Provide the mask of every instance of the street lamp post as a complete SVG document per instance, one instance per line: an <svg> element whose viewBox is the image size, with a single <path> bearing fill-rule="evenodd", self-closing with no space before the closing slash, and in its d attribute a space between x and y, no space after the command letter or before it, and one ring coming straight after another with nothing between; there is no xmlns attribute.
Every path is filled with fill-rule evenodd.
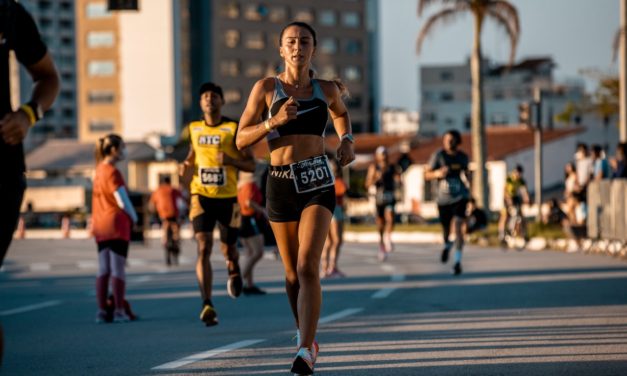
<svg viewBox="0 0 627 376"><path fill-rule="evenodd" d="M542 183L543 181L542 176L543 162L542 133L543 128L542 125L542 110L543 92L541 88L536 87L534 91L534 103L536 110L536 117L534 129L534 147L535 151L534 156L535 190L535 203L538 211L537 212L536 221L540 224L542 217L541 213L542 197Z"/></svg>

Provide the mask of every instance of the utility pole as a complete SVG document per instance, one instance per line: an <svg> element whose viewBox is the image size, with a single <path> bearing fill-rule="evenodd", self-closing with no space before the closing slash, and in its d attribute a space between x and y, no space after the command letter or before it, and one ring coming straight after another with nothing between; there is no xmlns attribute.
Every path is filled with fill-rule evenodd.
<svg viewBox="0 0 627 376"><path fill-rule="evenodd" d="M627 29L627 0L620 0L620 16L619 45L619 124L619 130L620 142L627 142L627 50L626 37L625 33Z"/></svg>
<svg viewBox="0 0 627 376"><path fill-rule="evenodd" d="M534 156L535 190L535 203L538 210L536 220L539 224L542 219L541 211L542 201L542 181L543 183L542 174L543 161L542 144L542 109L543 93L541 88L537 87L534 90L534 103L536 110L536 119L534 129L534 147L535 151Z"/></svg>

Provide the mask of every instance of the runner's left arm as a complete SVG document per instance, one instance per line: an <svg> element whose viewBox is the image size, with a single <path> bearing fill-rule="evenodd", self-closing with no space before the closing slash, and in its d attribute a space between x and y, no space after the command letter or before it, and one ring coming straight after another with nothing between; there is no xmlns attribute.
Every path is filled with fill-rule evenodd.
<svg viewBox="0 0 627 376"><path fill-rule="evenodd" d="M335 129L337 134L340 139L340 143L337 150L337 158L341 168L352 162L355 158L353 141L352 136L352 128L348 111L342 99L341 92L336 82L320 81L323 85L321 86L329 104L329 112ZM342 137L349 134L351 138Z"/></svg>
<svg viewBox="0 0 627 376"><path fill-rule="evenodd" d="M136 212L131 202L127 191L124 186L120 186L114 193L115 199L119 207L127 213L131 219L133 223L137 223L138 217Z"/></svg>

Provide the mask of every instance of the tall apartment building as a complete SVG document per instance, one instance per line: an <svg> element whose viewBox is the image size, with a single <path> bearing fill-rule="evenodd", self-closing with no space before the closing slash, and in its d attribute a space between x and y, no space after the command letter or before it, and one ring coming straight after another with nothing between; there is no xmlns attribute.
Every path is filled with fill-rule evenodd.
<svg viewBox="0 0 627 376"><path fill-rule="evenodd" d="M80 78L77 92L79 109L78 124L80 140L94 141L105 134L113 132L118 133L128 140L141 140L153 135L166 136L176 136L183 119L185 93L189 92L189 79L183 79L190 72L186 65L190 60L183 57L188 54L189 6L187 0L153 0L141 2L140 9L110 12L107 0L76 0L77 37L77 73Z"/></svg>
<svg viewBox="0 0 627 376"><path fill-rule="evenodd" d="M532 101L534 88L539 87L553 92L545 100L545 106L543 110L543 125L552 125L552 115L562 111L569 101L577 103L585 96L583 83L576 83L555 85L552 75L554 64L551 58L546 58L526 59L509 68L503 65L495 65L485 61L483 78L485 111L485 122L487 126L518 124L519 103L526 101ZM420 133L426 136L442 134L451 128L467 133L471 126L471 79L469 60L465 65L451 65L425 66L420 68L421 86L421 100Z"/></svg>
<svg viewBox="0 0 627 376"><path fill-rule="evenodd" d="M53 108L46 113L44 118L30 131L25 143L26 151L50 138L73 138L77 136L76 125L76 84L77 80L76 71L74 0L20 0L21 4L29 11L38 26L42 38L48 47L58 69L61 80L60 93L54 104ZM32 81L25 70L21 68L20 79L20 101L24 103L30 99Z"/></svg>
<svg viewBox="0 0 627 376"><path fill-rule="evenodd" d="M353 126L355 132L367 132L378 131L378 120L374 109L378 107L376 87L376 37L377 29L376 0L319 0L315 2L304 0L276 0L271 2L235 0L216 0L214 1L192 2L192 24L195 33L200 33L202 42L192 47L191 63L194 87L204 80L212 80L222 85L225 90L226 105L223 110L226 115L237 117L241 115L254 82L263 77L276 74L282 71L282 61L278 52L279 33L286 24L293 21L303 21L309 23L317 32L317 51L313 61L317 76L324 79L340 78L346 85L352 95L347 101ZM193 116L200 116L199 111L194 107ZM197 97L194 92L194 102Z"/></svg>

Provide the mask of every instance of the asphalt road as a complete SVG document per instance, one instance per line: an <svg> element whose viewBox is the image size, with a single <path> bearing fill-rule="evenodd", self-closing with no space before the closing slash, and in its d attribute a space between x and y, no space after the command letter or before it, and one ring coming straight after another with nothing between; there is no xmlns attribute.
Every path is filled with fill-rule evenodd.
<svg viewBox="0 0 627 376"><path fill-rule="evenodd" d="M323 281L323 306L318 335L321 350L315 374L332 375L627 375L627 262L609 257L555 252L503 252L499 249L468 247L464 257L464 274L459 277L451 276L451 265L439 264L439 245L398 244L386 264L376 261L376 244L346 243L339 264L348 277ZM195 244L188 240L183 244L182 266L168 269L163 264L162 250L156 240L131 247L128 271L128 298L141 320L125 324L95 324L94 278L96 271L96 247L90 240L15 240L0 275L0 318L5 334L5 352L1 375L287 375L295 352L294 325L283 288L281 262L265 257L256 270L257 280L269 295L231 299L225 294L226 266L219 252L214 252L216 306L221 324L208 328L197 319L201 307L193 270Z"/></svg>

